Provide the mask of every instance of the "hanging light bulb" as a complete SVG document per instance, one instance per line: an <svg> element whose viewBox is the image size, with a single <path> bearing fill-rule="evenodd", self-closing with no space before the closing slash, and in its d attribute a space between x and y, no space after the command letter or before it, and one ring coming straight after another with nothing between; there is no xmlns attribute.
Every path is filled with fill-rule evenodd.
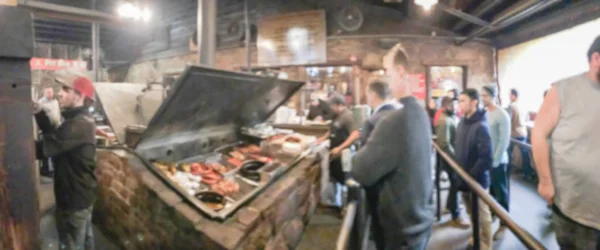
<svg viewBox="0 0 600 250"><path fill-rule="evenodd" d="M426 10L427 11L428 11L432 8L431 7L438 3L438 0L415 0L415 4L420 6Z"/></svg>

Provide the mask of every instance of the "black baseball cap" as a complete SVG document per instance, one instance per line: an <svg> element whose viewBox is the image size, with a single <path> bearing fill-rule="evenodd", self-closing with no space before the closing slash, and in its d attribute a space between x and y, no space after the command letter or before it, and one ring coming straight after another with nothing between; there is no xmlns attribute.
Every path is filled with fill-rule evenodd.
<svg viewBox="0 0 600 250"><path fill-rule="evenodd" d="M340 94L336 93L337 94L333 94L329 99L329 103L333 105L346 105L346 101L345 97Z"/></svg>

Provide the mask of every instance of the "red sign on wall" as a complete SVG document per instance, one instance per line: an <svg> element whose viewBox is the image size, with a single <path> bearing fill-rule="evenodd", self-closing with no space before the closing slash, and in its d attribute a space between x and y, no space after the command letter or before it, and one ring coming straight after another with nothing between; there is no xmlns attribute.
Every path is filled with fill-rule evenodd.
<svg viewBox="0 0 600 250"><path fill-rule="evenodd" d="M61 70L65 69L76 70L87 70L87 61L73 60L54 59L46 58L32 58L30 61L30 66L32 70Z"/></svg>
<svg viewBox="0 0 600 250"><path fill-rule="evenodd" d="M421 100L425 100L426 96L426 91L425 74L423 73L420 73L416 74L408 74L407 79L411 84L413 94L416 98Z"/></svg>

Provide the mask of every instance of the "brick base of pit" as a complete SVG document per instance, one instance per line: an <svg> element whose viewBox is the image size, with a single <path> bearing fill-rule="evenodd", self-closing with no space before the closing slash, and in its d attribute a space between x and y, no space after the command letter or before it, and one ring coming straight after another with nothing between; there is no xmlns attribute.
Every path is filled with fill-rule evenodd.
<svg viewBox="0 0 600 250"><path fill-rule="evenodd" d="M319 179L320 169L315 158L306 158L230 218L223 222L213 221L205 217L168 187L133 155L119 150L105 150L98 153L97 175L99 186L98 190L99 194L94 213L94 222L109 235L115 238L122 247L127 250L170 249L275 249L279 250L294 249L297 245L307 223L314 212L319 200Z"/></svg>

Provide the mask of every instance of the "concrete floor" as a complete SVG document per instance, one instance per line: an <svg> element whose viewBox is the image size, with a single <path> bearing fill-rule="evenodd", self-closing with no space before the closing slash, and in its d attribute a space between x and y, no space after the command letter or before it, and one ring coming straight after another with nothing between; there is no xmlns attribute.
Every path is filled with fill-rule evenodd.
<svg viewBox="0 0 600 250"><path fill-rule="evenodd" d="M55 228L56 226L54 218L51 213L46 214L48 215L42 216L40 221L42 244L41 250L58 250L58 235ZM95 250L118 250L121 249L114 244L99 231L94 226L94 230Z"/></svg>
<svg viewBox="0 0 600 250"><path fill-rule="evenodd" d="M546 207L544 202L537 193L535 185L525 181L515 174L511 182L511 208L510 215L521 226L528 231L550 250L559 249L555 239L554 233L547 218L550 212ZM306 229L300 244L297 250L329 250L334 249L342 220L334 212L324 209L319 209L317 214L313 217ZM40 207L42 211L42 217L40 222L42 243L42 250L58 250L58 238L55 228L55 222L52 214L54 203L54 197L51 179L42 179L40 186ZM448 224L450 217L447 213L439 223L434 224L434 230L428 248L432 250L465 249L471 234L470 230L452 228ZM494 243L494 249L507 249L511 250L526 249L513 234L507 231L505 239ZM96 229L95 231L96 249L109 250L115 250L120 249ZM447 191L442 191L442 201L445 201ZM494 229L498 228L498 223L494 223ZM445 185L442 185L443 190Z"/></svg>
<svg viewBox="0 0 600 250"><path fill-rule="evenodd" d="M519 225L529 232L545 246L549 250L559 249L555 239L554 233L547 218L550 212L546 207L545 202L539 196L534 185L525 181L518 176L514 175L511 182L511 208L510 215ZM313 217L307 228L298 248L300 250L329 250L334 249L341 224L341 220L332 213L323 212ZM471 234L471 230L453 228L448 225L451 216L447 214L442 217L441 221L435 224L428 248L430 250L451 250L466 249ZM504 239L494 243L493 249L510 250L526 249L520 242L511 232L507 231ZM442 191L442 201L444 201L448 192ZM494 225L494 231L498 226L498 221ZM467 216L465 211L462 216Z"/></svg>
<svg viewBox="0 0 600 250"><path fill-rule="evenodd" d="M55 220L53 215L55 200L53 189L53 183L51 178L41 177L40 182L39 191L40 213L41 211L40 226L41 250L58 250L58 233L57 235ZM95 247L96 250L118 250L121 249L113 243L94 227Z"/></svg>

